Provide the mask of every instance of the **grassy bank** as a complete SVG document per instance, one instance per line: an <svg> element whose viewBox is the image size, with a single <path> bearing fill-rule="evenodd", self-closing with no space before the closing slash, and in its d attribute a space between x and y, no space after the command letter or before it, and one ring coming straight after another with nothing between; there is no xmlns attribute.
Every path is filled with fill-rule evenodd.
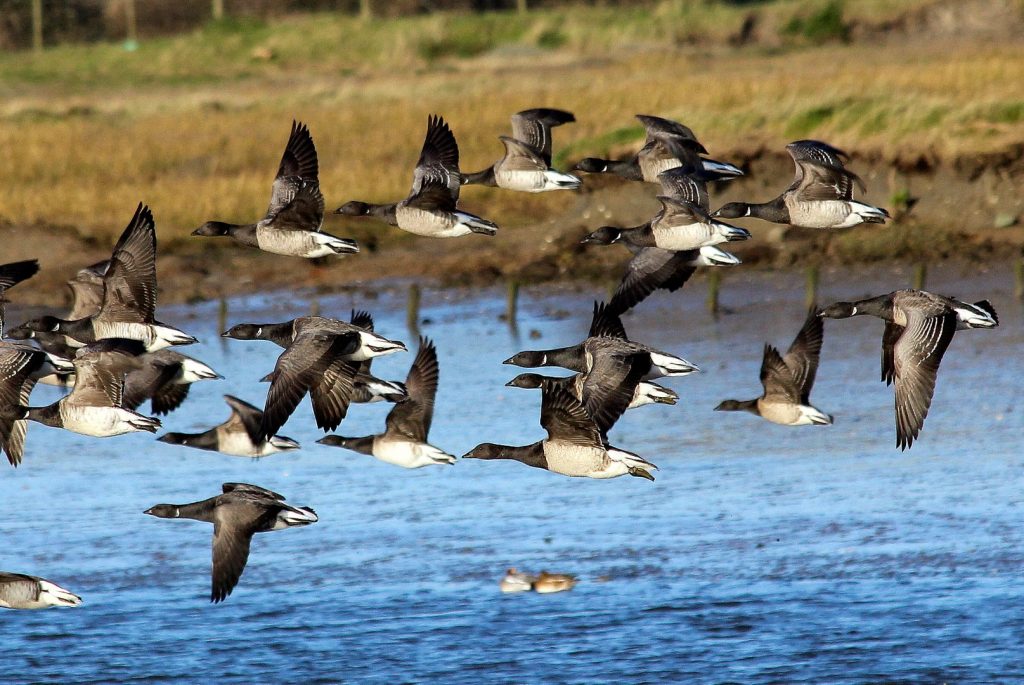
<svg viewBox="0 0 1024 685"><path fill-rule="evenodd" d="M330 209L353 197L383 202L406 194L428 112L443 112L459 138L464 171L484 167L502 153L496 136L507 130L509 113L544 104L574 110L580 122L555 132L556 164L586 155L623 152L643 137L631 115L649 111L685 120L717 157L779 149L794 138L818 137L874 160L954 159L959 155L1001 150L1024 141L1024 51L1022 42L930 40L928 35L885 35L881 28L936 3L921 0L904 3L852 0L842 4L840 27L871 35L847 44L850 34L814 33L822 11L835 3L783 1L740 6L713 2L665 2L646 10L574 9L565 11L425 17L365 22L333 14L295 17L269 23L227 21L184 36L148 41L129 54L116 45L58 47L39 54L0 55L0 145L7 157L0 173L5 192L0 214L8 223L65 226L105 241L118 233L140 198L153 206L164 245L171 245L208 217L249 221L265 211L270 184L292 117L309 122L320 154L322 186ZM566 211L578 201L571 193L531 196L467 188L464 206L508 226L523 226ZM332 219L327 228L379 246L410 240L393 232ZM753 10L757 12L757 34L745 48L729 45Z"/></svg>

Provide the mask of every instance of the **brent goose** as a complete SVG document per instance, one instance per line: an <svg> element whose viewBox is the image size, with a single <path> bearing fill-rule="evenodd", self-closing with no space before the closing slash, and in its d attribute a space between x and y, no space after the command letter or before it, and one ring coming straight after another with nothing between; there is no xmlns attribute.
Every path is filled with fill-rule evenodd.
<svg viewBox="0 0 1024 685"><path fill-rule="evenodd" d="M223 377L207 365L195 359L170 349L164 349L140 357L141 368L129 371L125 378L123 397L123 406L128 409L135 409L147 399L151 400L151 411L157 415L164 415L178 408L187 398L191 384L201 380L223 379Z"/></svg>
<svg viewBox="0 0 1024 685"><path fill-rule="evenodd" d="M604 479L628 475L654 480L650 472L658 468L639 456L608 445L597 425L580 402L566 388L546 383L542 389L541 425L547 432L547 438L527 446L512 446L483 443L473 449L462 458L515 460L536 468L544 469L567 476Z"/></svg>
<svg viewBox="0 0 1024 685"><path fill-rule="evenodd" d="M310 394L317 425L325 430L334 430L345 416L353 393L353 380L359 369L359 362L378 356L407 349L402 342L389 340L350 323L324 317L301 317L292 321L293 339L279 357L274 369L261 424L261 436L268 438L275 434L293 412L306 393Z"/></svg>
<svg viewBox="0 0 1024 685"><path fill-rule="evenodd" d="M755 217L767 221L808 228L846 228L865 223L884 223L889 217L887 210L853 200L854 184L864 189L863 183L859 177L845 168L843 160L848 158L846 153L820 141L802 140L788 144L787 148L796 165L795 179L783 193L769 202L757 204L738 202L728 203L715 212L712 216L726 218Z"/></svg>
<svg viewBox="0 0 1024 685"><path fill-rule="evenodd" d="M658 196L662 208L651 220L639 226L628 228L604 226L584 237L581 242L607 245L620 242L636 247L655 247L672 251L689 251L726 242L746 240L752 237L748 231L713 219L706 211L691 203L666 196Z"/></svg>
<svg viewBox="0 0 1024 685"><path fill-rule="evenodd" d="M182 518L214 523L211 602L218 603L226 599L237 584L247 563L252 536L256 533L273 531L295 526L303 526L319 521L315 511L307 507L296 507L285 502L284 496L258 486L241 483L223 483L221 494L202 501L186 504L158 504L145 511L146 514L161 518Z"/></svg>
<svg viewBox="0 0 1024 685"><path fill-rule="evenodd" d="M783 358L776 348L765 343L760 378L764 391L761 397L747 401L725 400L716 407L714 411L747 411L774 423L791 426L832 424L833 418L812 406L809 399L819 362L823 336L823 321L816 308L812 308L799 332Z"/></svg>
<svg viewBox="0 0 1024 685"><path fill-rule="evenodd" d="M518 571L514 568L509 568L499 584L500 591L504 593L510 593L525 592L531 590L535 579L534 575Z"/></svg>
<svg viewBox="0 0 1024 685"><path fill-rule="evenodd" d="M972 304L924 291L907 289L856 302L838 302L824 309L820 316L838 319L861 315L873 315L886 321L882 339L881 376L887 385L895 382L895 402L897 446L904 450L910 447L919 434L929 410L934 391L939 364L956 331L969 328L995 328L998 324L998 317L990 302L985 300Z"/></svg>
<svg viewBox="0 0 1024 685"><path fill-rule="evenodd" d="M574 175L561 172L551 167L551 128L575 121L573 114L561 110L545 108L536 108L519 112L511 117L513 136L499 136L505 147L505 154L503 158L485 170L464 175L463 184L477 184L527 192L539 192L562 189L578 189L581 184L580 179Z"/></svg>
<svg viewBox="0 0 1024 685"><path fill-rule="evenodd" d="M43 609L53 607L78 607L82 602L82 598L50 581L36 576L0 571L0 607L11 609Z"/></svg>
<svg viewBox="0 0 1024 685"><path fill-rule="evenodd" d="M673 293L686 283L699 266L732 266L742 263L738 257L713 245L690 250L677 251L667 250L657 247L640 247L624 241L624 243L634 256L628 264L622 279L609 303L609 308L616 313L622 313L635 306L659 288ZM678 201L691 203L705 212L709 212L709 200L706 185L702 180L695 178L684 168L678 167L661 173L658 177L662 187L662 194Z"/></svg>
<svg viewBox="0 0 1024 685"><path fill-rule="evenodd" d="M360 362L353 380L353 391L350 400L355 403L367 403L379 401L399 402L406 397L406 389L402 383L395 381L385 381L370 374L372 356ZM266 340L286 349L295 336L295 322L302 319L297 319L281 323L249 324L238 324L225 331L221 336L241 340ZM353 310L350 319L352 326L370 333L374 333L374 322L372 316L367 311ZM273 372L260 380L268 382L273 381ZM378 341L376 346L380 347L382 343Z"/></svg>
<svg viewBox="0 0 1024 685"><path fill-rule="evenodd" d="M317 153L307 127L300 122L293 121L290 135L273 184L270 202L265 217L256 223L241 225L209 220L191 234L206 237L228 236L238 243L275 254L313 259L321 257L357 253L360 249L355 241L336 237L322 231L324 212L324 200L319 187Z"/></svg>
<svg viewBox="0 0 1024 685"><path fill-rule="evenodd" d="M529 368L549 366L558 366L582 373L589 373L596 357L607 354L622 357L631 357L630 368L642 367L642 372L637 381L667 376L682 376L700 370L696 366L681 358L652 348L646 345L628 340L626 333L619 316L602 303L595 303L592 321L588 337L582 342L568 347L545 350L520 352L502 363ZM631 399L633 390L628 392Z"/></svg>
<svg viewBox="0 0 1024 685"><path fill-rule="evenodd" d="M698 173L707 180L725 180L743 175L743 171L733 165L698 156L707 151L688 127L671 120L649 115L635 115L645 128L646 136L644 146L633 156L624 160L608 160L597 158L584 158L573 169L591 173L610 173L626 179L656 183L661 172L682 166L689 172Z"/></svg>
<svg viewBox="0 0 1024 685"><path fill-rule="evenodd" d="M447 123L439 116L428 117L428 127L420 157L414 172L414 179L411 191L407 198L397 203L378 205L357 201L351 201L337 209L335 213L352 216L373 216L388 224L417 235L439 238L449 238L475 233L494 236L498 227L494 223L457 209L462 174L459 170L459 152L456 140Z"/></svg>
<svg viewBox="0 0 1024 685"><path fill-rule="evenodd" d="M532 589L538 593L554 593L571 590L575 585L577 581L575 576L569 574L549 573L544 570L534 578Z"/></svg>
<svg viewBox="0 0 1024 685"><path fill-rule="evenodd" d="M394 406L386 418L386 429L383 434L360 437L349 437L330 435L317 441L322 444L345 448L374 457L382 461L406 468L418 468L431 465L455 464L455 457L427 443L439 378L439 367L435 345L428 338L420 337L419 349L408 374L405 384L409 397Z"/></svg>
<svg viewBox="0 0 1024 685"><path fill-rule="evenodd" d="M264 440L260 434L260 428L263 412L249 403L230 395L224 395L224 399L231 409L231 415L226 421L202 433L193 434L170 432L158 438L158 441L218 452L234 456L258 458L279 452L300 449L299 443L288 437L276 435Z"/></svg>
<svg viewBox="0 0 1024 685"><path fill-rule="evenodd" d="M545 381L563 385L578 399L587 404L583 399L583 393L586 389L586 383L587 377L583 374L576 374L572 376L562 378L550 377L534 373L522 373L507 382L505 386L527 389L540 389ZM642 381L637 385L630 402L625 409L631 409L655 403L675 405L679 397L677 393L670 389L658 384L647 381Z"/></svg>
<svg viewBox="0 0 1024 685"><path fill-rule="evenodd" d="M101 339L112 338L138 340L144 343L147 351L153 351L173 345L191 344L198 340L177 329L154 320L157 295L156 266L156 233L152 214L148 207L140 203L132 219L118 241L103 279L104 289L101 309L95 314L85 318L70 320L47 316L25 323L24 327L32 331L64 334L71 346L80 347Z"/></svg>

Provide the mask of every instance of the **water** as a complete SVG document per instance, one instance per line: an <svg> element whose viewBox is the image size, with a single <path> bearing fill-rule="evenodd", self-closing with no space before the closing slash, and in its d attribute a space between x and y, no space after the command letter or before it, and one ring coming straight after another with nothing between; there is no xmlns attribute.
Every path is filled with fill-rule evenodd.
<svg viewBox="0 0 1024 685"><path fill-rule="evenodd" d="M1001 316L1000 329L958 332L942 364L935 401L920 442L905 454L895 449L891 390L878 381L881 322L867 318L827 322L822 366L811 400L837 418L834 427L783 428L744 414L712 413L718 400L756 396L762 342L787 346L803 320L803 277L729 273L721 302L731 313L714 320L704 312L702 281L674 295L658 294L625 320L632 337L684 355L707 373L666 382L682 395L681 404L631 410L611 434L614 443L658 463L657 483L626 477L610 481L570 479L509 462L462 462L453 467L405 471L347 451L320 446L307 402L280 432L302 441L303 451L252 461L158 443L145 434L98 440L32 425L23 466L0 471L0 568L46 576L85 597L81 609L1 613L4 682L247 682L458 683L714 683L1021 682L1024 678L1024 618L1020 605L1024 553L1020 387L1024 337L1020 305L1010 298L1010 267L977 276L952 265L930 273L932 289L972 299L991 297ZM437 341L442 377L431 441L458 456L483 440L524 445L540 438L538 392L502 387L518 371L499 362L520 349L575 343L587 329L594 290L529 288L520 301L518 335L502 322L503 292L423 291L422 331ZM208 604L211 526L197 522L159 520L140 513L157 502L188 502L214 495L225 480L254 482L318 510L319 524L255 537L249 564L233 595L222 606ZM161 310L161 317L206 341L189 350L229 378L194 385L187 404L164 421L166 430L199 431L226 418L223 392L261 403L266 388L255 380L272 368L278 349L268 343L218 340L215 304ZM371 297L320 296L321 312L345 315L354 304L373 310L381 333L409 341L401 289ZM579 574L576 590L558 595L500 595L496 584L508 566ZM888 270L860 274L824 273L822 300L873 295L908 283L907 273ZM309 296L282 294L233 301L228 320L283 320L309 310ZM387 406L354 406L340 432L357 436L381 430ZM376 362L379 375L402 379L413 354L398 354ZM41 387L33 402L53 401L57 391Z"/></svg>

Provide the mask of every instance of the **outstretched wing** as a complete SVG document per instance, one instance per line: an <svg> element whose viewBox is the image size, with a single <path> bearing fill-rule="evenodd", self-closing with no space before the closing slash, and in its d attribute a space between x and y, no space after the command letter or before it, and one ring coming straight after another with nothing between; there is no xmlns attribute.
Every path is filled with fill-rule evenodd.
<svg viewBox="0 0 1024 685"><path fill-rule="evenodd" d="M516 113L511 118L513 137L532 148L539 153L545 164L545 168L550 167L552 155L552 143L551 128L576 121L572 113L562 110L546 108L535 108Z"/></svg>
<svg viewBox="0 0 1024 685"><path fill-rule="evenodd" d="M597 426L579 400L575 397L562 385L544 381L542 387L541 426L547 431L549 439L584 446L603 447L602 437Z"/></svg>
<svg viewBox="0 0 1024 685"><path fill-rule="evenodd" d="M589 330L588 337L592 338L599 337L609 337L624 340L628 340L628 338L620 318L611 307L602 302L595 302L591 326Z"/></svg>
<svg viewBox="0 0 1024 685"><path fill-rule="evenodd" d="M823 341L824 323L822 318L818 314L819 310L812 306L802 327L784 357L784 361L798 390L800 403L805 405L809 404L809 395L814 382L820 358L820 353Z"/></svg>
<svg viewBox="0 0 1024 685"><path fill-rule="evenodd" d="M302 181L310 181L318 185L318 164L317 153L310 134L305 124L293 120L291 132L273 184L271 197L267 212L268 217L277 215L285 206L289 204L300 187Z"/></svg>
<svg viewBox="0 0 1024 685"><path fill-rule="evenodd" d="M386 432L405 436L419 442L426 442L432 420L432 416L439 378L439 367L436 350L432 341L421 336L419 350L406 379L408 399L395 405L386 418Z"/></svg>
<svg viewBox="0 0 1024 685"><path fill-rule="evenodd" d="M152 213L148 207L140 203L131 221L122 234L114 250L104 278L104 292L101 310L97 316L105 320L141 323L150 323L154 321L157 296L156 267L156 243L155 224Z"/></svg>
<svg viewBox="0 0 1024 685"><path fill-rule="evenodd" d="M793 378L790 370L776 348L768 344L765 344L760 375L760 380L764 389L764 400L769 401L796 404L800 403L799 390L797 384Z"/></svg>
<svg viewBox="0 0 1024 685"><path fill-rule="evenodd" d="M930 316L916 309L908 309L907 314L907 327L894 345L895 399L897 444L902 450L910 447L919 434L929 410L934 390L939 365L956 329L956 314L952 310Z"/></svg>
<svg viewBox="0 0 1024 685"><path fill-rule="evenodd" d="M416 166L410 196L420 195L426 186L439 186L446 189L451 198L453 207L458 198L462 180L459 168L459 149L454 135L443 118L437 115L431 115L428 119L428 126L420 157Z"/></svg>

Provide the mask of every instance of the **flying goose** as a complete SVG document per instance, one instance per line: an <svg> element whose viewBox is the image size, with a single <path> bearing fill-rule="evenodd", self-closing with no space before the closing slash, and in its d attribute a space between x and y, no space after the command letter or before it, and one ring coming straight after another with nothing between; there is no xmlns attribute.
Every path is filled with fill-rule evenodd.
<svg viewBox="0 0 1024 685"><path fill-rule="evenodd" d="M352 403L369 403L379 401L399 402L406 398L406 389L401 382L383 380L374 376L370 372L372 356L360 362L353 381ZM225 331L221 336L241 340L266 340L286 349L295 336L295 322L302 319L296 319L291 321L280 323L248 324L238 324ZM375 322L369 312L352 310L350 322L353 326L373 334ZM261 379L268 382L273 380L273 372ZM385 343L377 341L376 345L380 347Z"/></svg>
<svg viewBox="0 0 1024 685"><path fill-rule="evenodd" d="M666 196L659 196L658 199L662 206L660 211L649 221L639 226L628 228L604 226L584 237L581 242L608 245L621 241L636 248L655 247L671 251L690 251L727 242L746 240L752 236L748 231L713 219L706 211L695 205Z"/></svg>
<svg viewBox="0 0 1024 685"><path fill-rule="evenodd" d="M462 175L459 169L459 152L456 140L447 123L439 116L428 117L427 133L415 171L411 192L407 198L397 203L378 205L357 201L351 201L337 209L335 213L352 216L373 216L388 224L417 235L439 238L449 238L475 233L494 236L498 227L494 223L457 209Z"/></svg>
<svg viewBox="0 0 1024 685"><path fill-rule="evenodd" d="M562 378L546 376L534 373L522 373L507 382L505 386L526 389L540 389L545 381L557 385L563 385L586 406L586 402L581 397L586 384L586 376L581 373ZM630 402L625 409L631 409L655 403L673 405L677 403L679 397L676 392L659 384L647 381L643 381L637 384Z"/></svg>
<svg viewBox="0 0 1024 685"><path fill-rule="evenodd" d="M545 469L565 476L603 479L629 475L654 480L650 472L658 467L635 454L607 445L598 426L581 403L565 387L545 383L542 389L541 425L547 432L547 438L527 446L512 446L482 443L463 456L463 458L516 460L533 467Z"/></svg>
<svg viewBox="0 0 1024 685"><path fill-rule="evenodd" d="M816 308L812 308L799 332L784 357L771 345L765 343L760 378L764 391L761 397L747 401L725 400L716 407L714 411L747 411L774 423L791 426L808 425L831 425L834 418L811 406L809 398L819 362L823 336L823 322Z"/></svg>
<svg viewBox="0 0 1024 685"><path fill-rule="evenodd" d="M4 336L5 305L7 301L6 296L6 291L15 285L29 278L39 271L38 260L32 259L0 265L0 339Z"/></svg>
<svg viewBox="0 0 1024 685"><path fill-rule="evenodd" d="M317 153L307 126L301 122L293 121L290 135L273 184L270 202L265 217L256 223L241 225L209 220L191 234L206 237L226 236L243 245L275 254L313 259L327 256L357 253L359 249L355 241L336 237L322 231L324 212L324 200L319 187Z"/></svg>
<svg viewBox="0 0 1024 685"><path fill-rule="evenodd" d="M562 189L578 189L582 183L578 177L551 168L551 128L576 121L571 113L557 109L537 108L521 111L511 117L513 136L499 136L505 147L505 153L501 160L481 171L464 175L463 181L464 185L477 184L527 192L540 192Z"/></svg>
<svg viewBox="0 0 1024 685"><path fill-rule="evenodd" d="M435 345L428 339L421 336L417 355L412 364L405 383L408 393L408 398L394 406L386 418L386 429L383 434L360 437L347 437L336 435L329 435L317 441L322 444L346 448L404 468L419 468L430 465L455 464L455 457L429 444L427 440L432 418L439 377L439 367Z"/></svg>
<svg viewBox="0 0 1024 685"><path fill-rule="evenodd" d="M114 338L143 341L148 352L174 345L192 344L198 340L177 329L155 320L157 293L156 270L156 233L152 214L148 207L140 203L131 221L122 234L115 248L108 268L103 277L104 289L101 309L93 315L85 318L70 320L47 316L25 323L23 327L36 332L58 333L64 335L71 346L80 347L101 339Z"/></svg>
<svg viewBox="0 0 1024 685"><path fill-rule="evenodd" d="M641 247L628 242L622 242L634 255L628 264L622 279L609 303L609 308L616 313L622 313L637 305L657 289L674 292L686 283L699 266L732 266L742 263L738 257L713 245L690 250L675 251L654 247ZM699 208L705 212L709 212L709 201L705 182L695 178L684 168L678 167L661 173L658 177L662 187L662 194L681 202L687 202Z"/></svg>
<svg viewBox="0 0 1024 685"><path fill-rule="evenodd" d="M241 483L223 483L221 494L202 501L186 504L157 504L143 513L161 518L177 518L197 520L214 524L211 602L218 603L226 599L237 584L247 563L252 536L256 533L273 531L295 526L303 526L319 521L315 511L307 507L296 507L285 502L284 496L258 486Z"/></svg>
<svg viewBox="0 0 1024 685"><path fill-rule="evenodd" d="M681 358L652 348L646 345L628 340L625 330L618 315L602 303L595 303L592 321L588 337L582 342L568 347L536 351L522 351L502 363L529 368L549 366L559 366L581 373L590 373L596 356L607 354L623 357L635 354L629 368L643 370L636 382L666 376L682 376L700 370L696 366Z"/></svg>
<svg viewBox="0 0 1024 685"><path fill-rule="evenodd" d="M903 450L911 447L921 430L932 400L939 364L956 331L969 328L995 328L998 324L998 317L990 302L985 300L971 304L925 291L907 289L856 302L838 302L822 310L821 316L836 319L862 315L876 316L886 321L882 339L881 376L887 385L895 382L896 444Z"/></svg>
<svg viewBox="0 0 1024 685"><path fill-rule="evenodd" d="M859 177L845 168L843 160L848 158L846 153L823 142L811 140L801 140L788 144L787 148L796 166L794 182L780 195L767 203L754 204L742 202L727 203L712 215L724 218L756 217L767 221L808 228L846 228L865 223L884 223L889 217L887 210L853 200L854 184L864 189L863 183Z"/></svg>
<svg viewBox="0 0 1024 685"><path fill-rule="evenodd" d="M141 367L128 372L125 379L122 407L134 410L149 398L153 414L164 415L178 408L187 398L191 384L201 380L223 379L223 377L206 364L171 349L165 349L143 355L140 359Z"/></svg>
<svg viewBox="0 0 1024 685"><path fill-rule="evenodd" d="M0 607L11 609L43 609L53 607L78 607L82 602L82 598L50 581L36 576L0 571Z"/></svg>
<svg viewBox="0 0 1024 685"><path fill-rule="evenodd" d="M288 437L275 435L268 439L263 439L260 430L263 412L249 403L230 395L224 395L224 399L231 409L231 415L226 421L202 433L194 434L168 432L157 439L162 442L218 452L234 456L258 458L279 452L300 449L299 443Z"/></svg>
<svg viewBox="0 0 1024 685"><path fill-rule="evenodd" d="M388 340L372 332L350 323L324 317L301 317L292 321L293 339L278 359L271 376L272 380L264 409L260 435L267 438L275 434L294 411L301 399L309 392L318 427L333 431L345 416L353 393L353 380L359 370L361 362L377 356L407 350L402 342Z"/></svg>
<svg viewBox="0 0 1024 685"><path fill-rule="evenodd" d="M691 129L677 122L655 116L637 114L636 118L640 121L646 132L645 144L636 154L626 160L608 160L597 158L584 158L573 169L591 173L610 173L626 179L656 183L661 172L682 166L689 172L699 173L707 180L726 180L743 174L742 170L730 164L700 157L700 153L706 154L707 150L697 140Z"/></svg>

